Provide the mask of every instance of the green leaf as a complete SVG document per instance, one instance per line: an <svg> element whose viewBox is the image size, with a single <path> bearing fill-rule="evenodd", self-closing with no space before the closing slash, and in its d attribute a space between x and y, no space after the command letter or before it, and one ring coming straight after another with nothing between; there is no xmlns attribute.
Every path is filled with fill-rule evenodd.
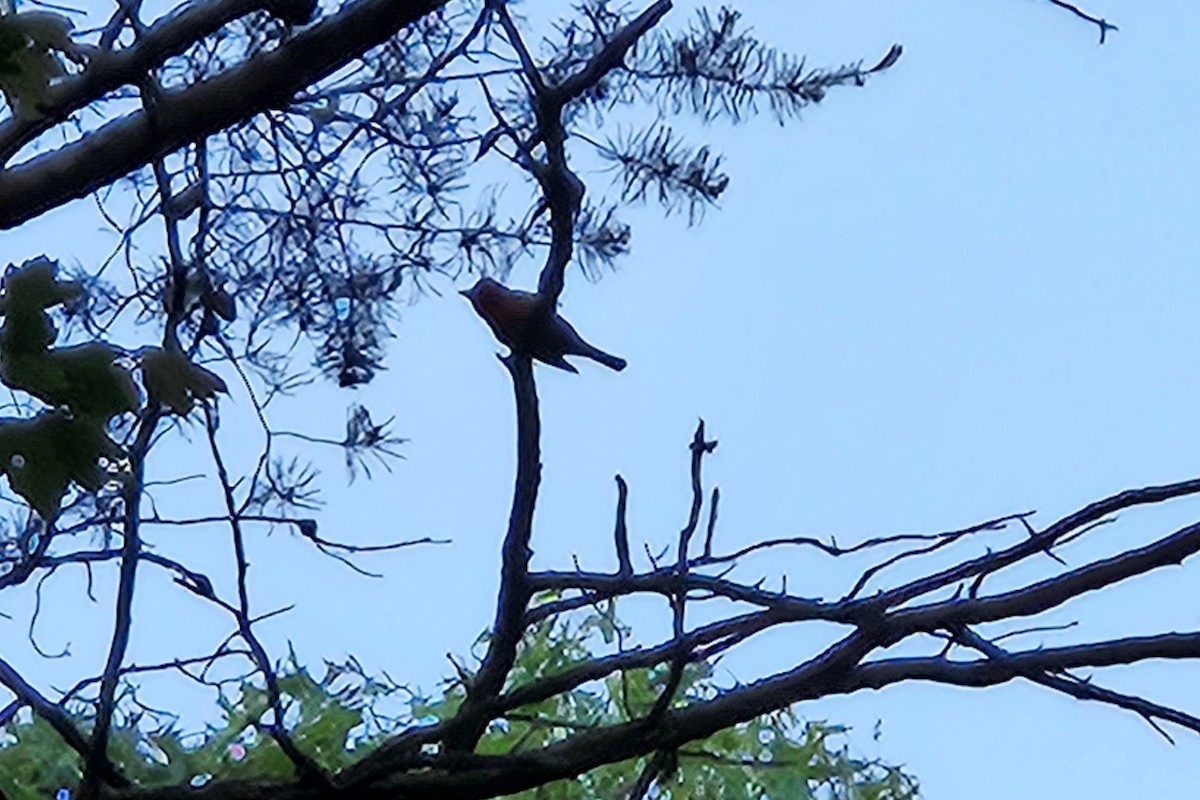
<svg viewBox="0 0 1200 800"><path fill-rule="evenodd" d="M0 471L7 475L12 489L30 504L44 519L51 520L56 517L64 494L72 481L89 491L97 491L111 475L100 466L100 459L115 460L123 454L121 448L109 438L104 430L89 420L76 418L60 410L40 414L30 419L0 419Z"/></svg>
<svg viewBox="0 0 1200 800"><path fill-rule="evenodd" d="M25 391L51 405L68 407L76 416L93 418L103 425L115 415L137 411L137 389L129 373L116 362L118 354L114 348L101 342L91 342L76 346L52 349L35 354L13 356L0 360L0 377L7 386Z"/></svg>
<svg viewBox="0 0 1200 800"><path fill-rule="evenodd" d="M155 347L145 347L140 351L143 383L151 400L161 403L178 415L185 416L190 412L196 399L211 399L218 392L227 392L227 386L221 378L207 369L194 364L179 350L171 350Z"/></svg>
<svg viewBox="0 0 1200 800"><path fill-rule="evenodd" d="M3 280L3 294L0 298L0 313L7 319L0 332L0 349L6 358L16 355L42 352L54 341L56 331L45 310L59 304L75 300L82 290L78 283L58 281L56 263L43 257L25 262L21 267L8 271ZM0 51L3 47L4 28L0 25Z"/></svg>
<svg viewBox="0 0 1200 800"><path fill-rule="evenodd" d="M66 17L51 12L35 11L0 16L0 87L18 117L27 119L40 117L40 108L52 80L66 73L56 52L68 52L75 48L69 34L73 24Z"/></svg>

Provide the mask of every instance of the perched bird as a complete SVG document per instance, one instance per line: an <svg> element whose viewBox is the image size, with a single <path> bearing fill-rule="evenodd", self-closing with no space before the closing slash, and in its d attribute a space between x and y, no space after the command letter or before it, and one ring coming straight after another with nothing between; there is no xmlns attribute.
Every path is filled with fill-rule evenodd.
<svg viewBox="0 0 1200 800"><path fill-rule="evenodd" d="M617 371L624 369L627 362L623 359L605 352L586 342L566 320L556 313L549 314L539 313L539 299L535 294L509 289L491 278L482 278L470 289L459 293L469 299L476 311L490 327L498 340L516 353L524 353L543 363L575 373L577 369L565 360L564 356L573 355L589 358Z"/></svg>

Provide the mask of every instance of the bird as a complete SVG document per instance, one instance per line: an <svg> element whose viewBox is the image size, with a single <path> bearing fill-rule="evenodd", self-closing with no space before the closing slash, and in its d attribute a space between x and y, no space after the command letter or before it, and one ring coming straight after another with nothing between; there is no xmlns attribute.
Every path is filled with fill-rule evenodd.
<svg viewBox="0 0 1200 800"><path fill-rule="evenodd" d="M585 341L568 321L555 312L548 315L541 309L541 301L537 294L510 289L493 279L484 277L470 289L459 292L470 301L475 310L491 329L498 340L515 353L526 354L543 363L574 373L579 371L563 357L570 355L588 358L616 371L622 371L628 365L625 360L601 350Z"/></svg>

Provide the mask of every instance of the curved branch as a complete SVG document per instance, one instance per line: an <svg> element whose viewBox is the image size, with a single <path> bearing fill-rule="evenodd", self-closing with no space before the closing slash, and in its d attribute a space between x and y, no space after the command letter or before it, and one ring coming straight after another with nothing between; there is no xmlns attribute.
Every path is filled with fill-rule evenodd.
<svg viewBox="0 0 1200 800"><path fill-rule="evenodd" d="M951 600L896 612L888 618L906 635L912 632L1029 616L1040 613L1088 592L1095 591L1164 566L1179 564L1187 557L1200 552L1200 523L1194 523L1150 544L1019 589L979 599Z"/></svg>
<svg viewBox="0 0 1200 800"><path fill-rule="evenodd" d="M1047 0L1052 4L1069 11L1079 18L1097 25L1099 29L1099 43L1104 45L1109 31L1117 31L1120 29L1116 25L1108 22L1105 18L1096 16L1084 11L1076 5L1065 0Z"/></svg>
<svg viewBox="0 0 1200 800"><path fill-rule="evenodd" d="M1028 540L1005 550L973 559L876 595L872 600L881 606L892 607L961 581L992 573L1042 551L1048 551L1060 540L1075 531L1125 509L1141 505L1155 504L1200 493L1200 479L1191 479L1182 482L1133 490L1127 490L1093 503L1061 519Z"/></svg>
<svg viewBox="0 0 1200 800"><path fill-rule="evenodd" d="M528 569L533 518L540 479L540 419L532 363L530 356L513 354L503 360L513 379L517 416L517 471L509 523L502 550L501 581L495 619L487 651L478 672L467 686L467 696L454 719L449 723L444 741L449 751L466 751L472 749L486 728L489 710L500 691L515 661L517 648L525 629L525 609L531 596Z"/></svg>
<svg viewBox="0 0 1200 800"><path fill-rule="evenodd" d="M430 12L445 5L446 0L359 0L334 16L311 27L270 51L258 54L241 65L185 89L164 92L154 111L141 110L109 123L77 140L0 172L0 229L11 229L73 199L77 199L187 145L268 110L286 105L295 93L329 75Z"/></svg>
<svg viewBox="0 0 1200 800"><path fill-rule="evenodd" d="M123 86L139 84L148 72L160 66L169 58L180 55L203 38L231 22L257 10L269 10L274 0L212 0L202 3L187 4L145 30L134 45L116 52L99 49L90 50L88 67L79 74L51 87L39 108L41 115L35 118L12 117L0 124L0 163L6 162L24 146L68 116Z"/></svg>

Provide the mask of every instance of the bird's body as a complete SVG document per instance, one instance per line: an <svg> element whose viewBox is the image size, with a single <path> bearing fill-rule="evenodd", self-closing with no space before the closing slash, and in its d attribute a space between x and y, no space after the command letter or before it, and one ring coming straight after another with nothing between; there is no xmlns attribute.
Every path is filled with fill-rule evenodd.
<svg viewBox="0 0 1200 800"><path fill-rule="evenodd" d="M564 357L570 355L586 357L619 372L626 366L625 360L605 352L586 342L568 322L555 312L547 313L541 309L541 301L536 294L510 289L490 278L482 278L469 290L462 292L471 302L476 311L490 327L497 339L515 353L524 353L543 363L572 372L578 372Z"/></svg>

